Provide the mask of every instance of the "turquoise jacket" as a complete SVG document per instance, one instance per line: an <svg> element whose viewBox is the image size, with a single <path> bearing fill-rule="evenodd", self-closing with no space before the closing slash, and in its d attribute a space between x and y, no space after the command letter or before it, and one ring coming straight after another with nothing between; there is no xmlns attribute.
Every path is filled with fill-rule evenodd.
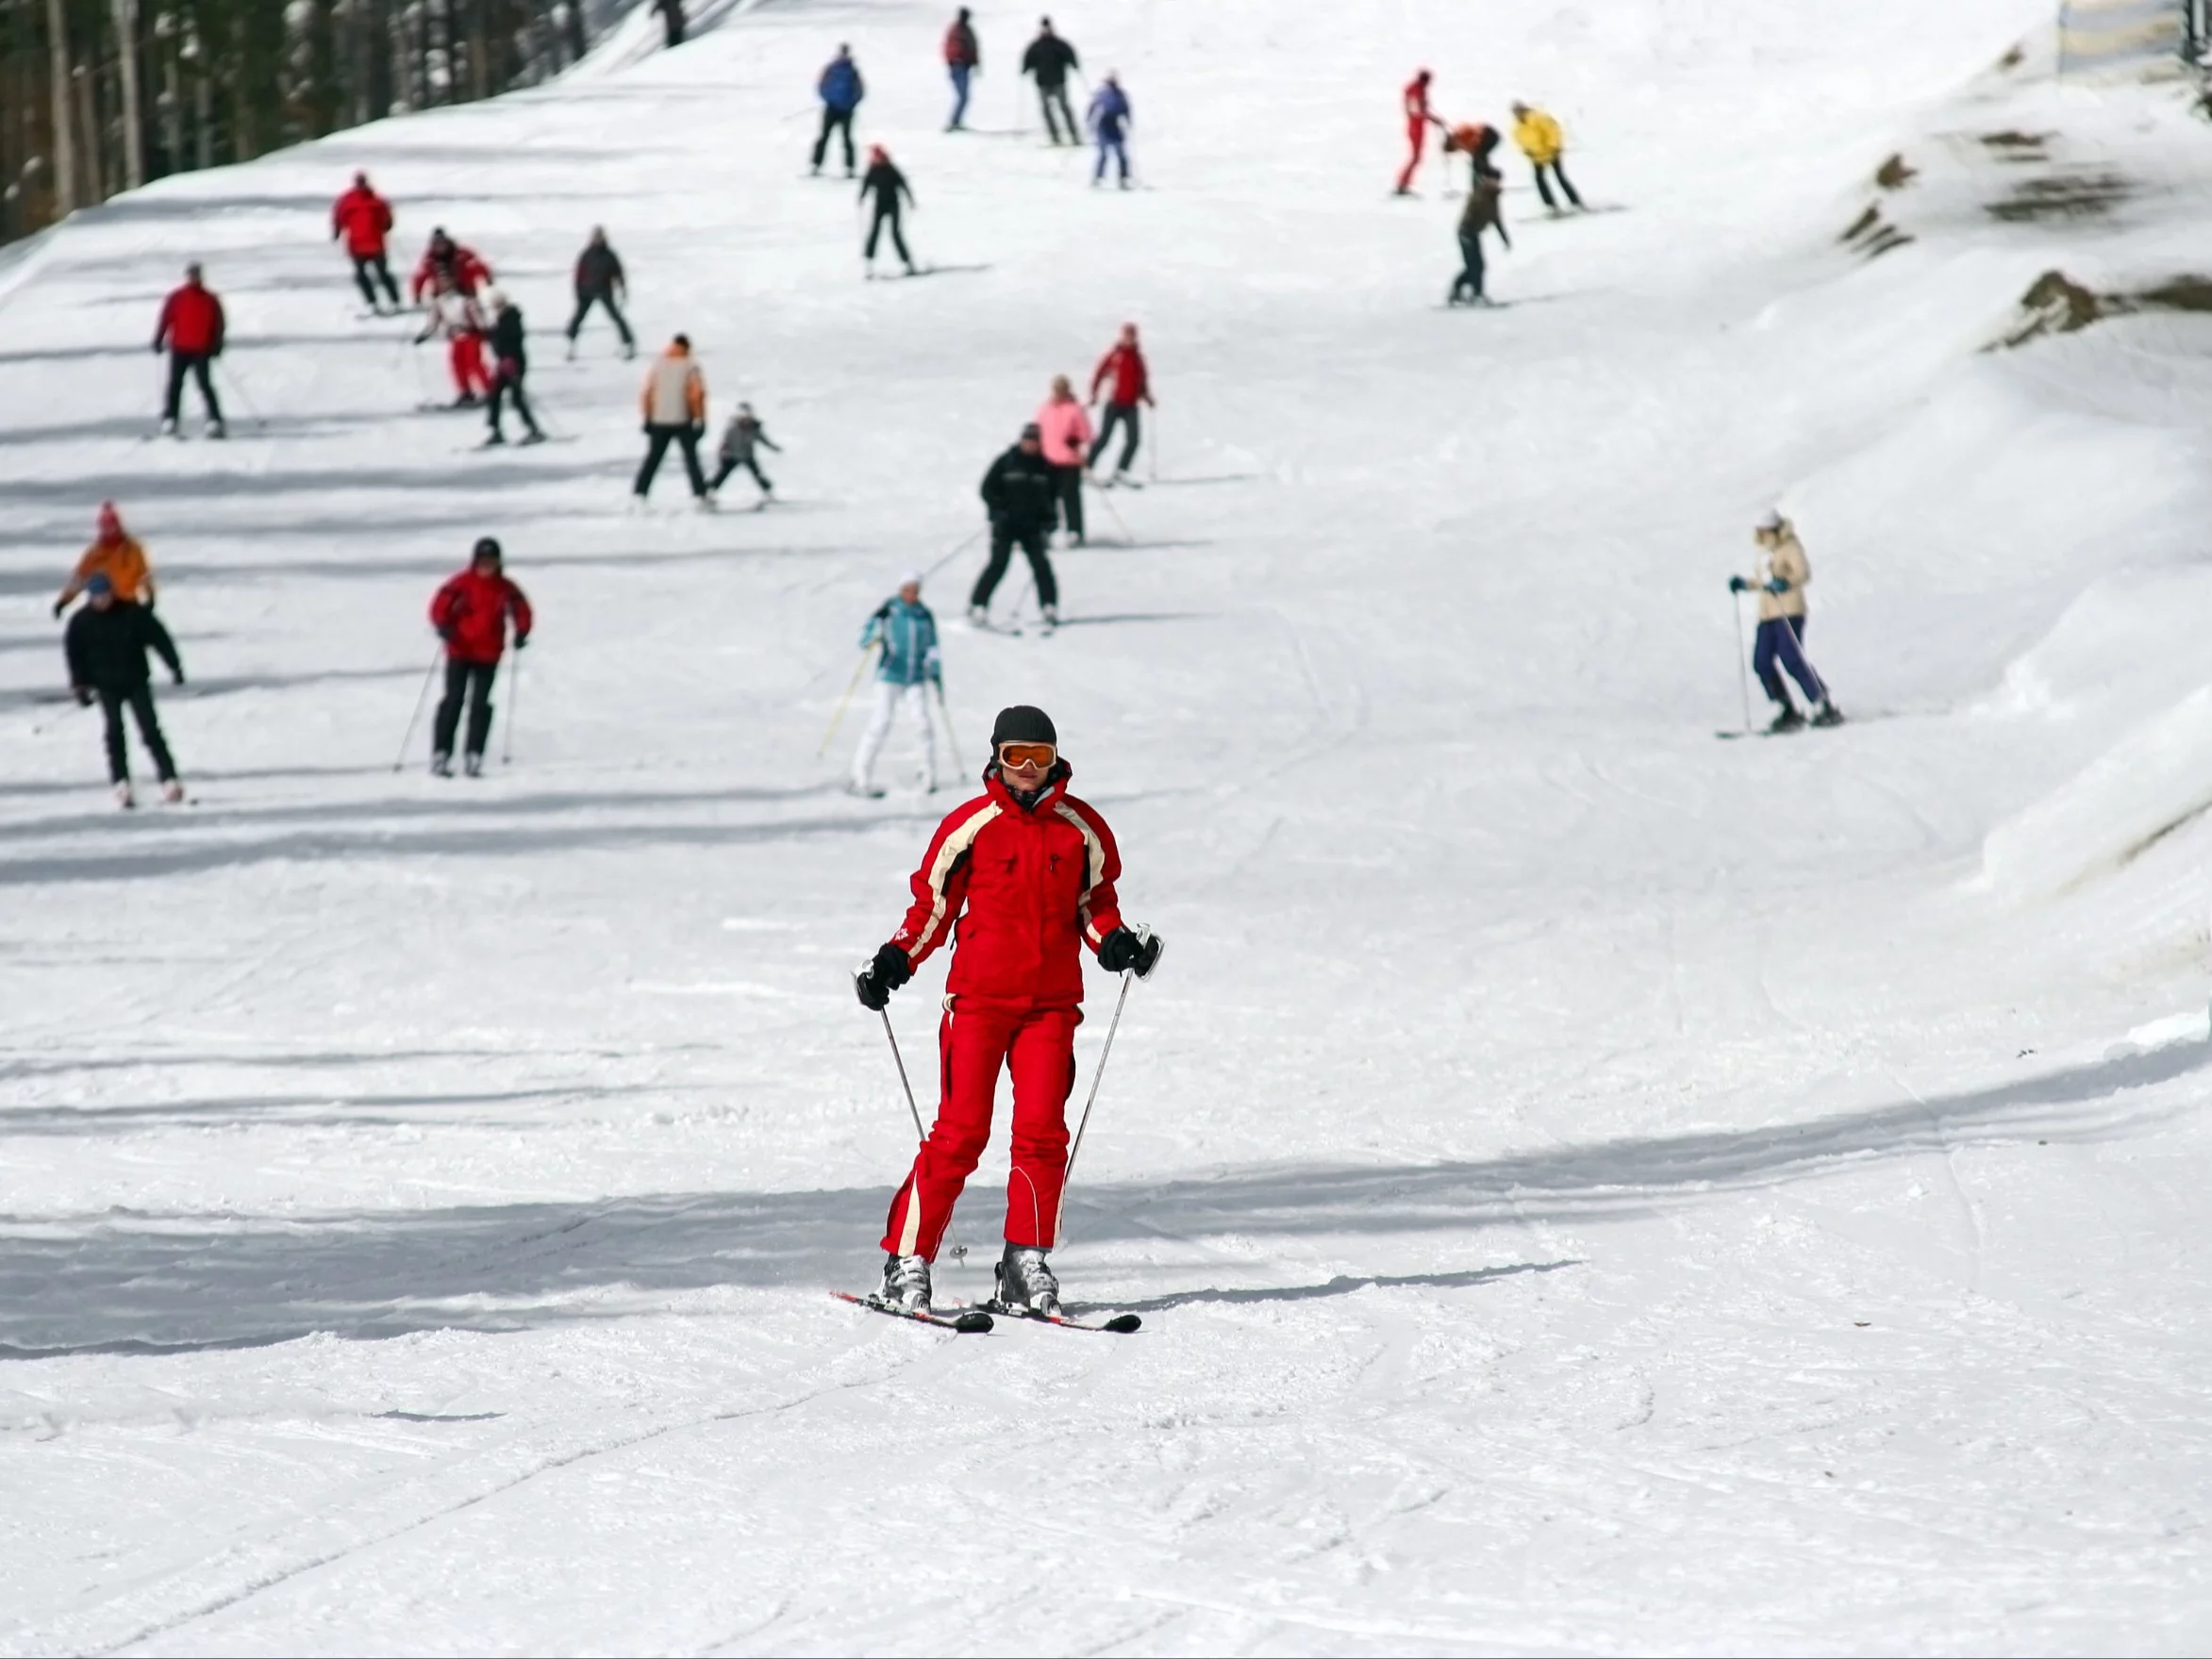
<svg viewBox="0 0 2212 1659"><path fill-rule="evenodd" d="M858 641L862 649L880 641L883 648L875 674L879 680L904 686L942 679L935 619L927 606L918 603L910 605L894 596L868 619Z"/></svg>

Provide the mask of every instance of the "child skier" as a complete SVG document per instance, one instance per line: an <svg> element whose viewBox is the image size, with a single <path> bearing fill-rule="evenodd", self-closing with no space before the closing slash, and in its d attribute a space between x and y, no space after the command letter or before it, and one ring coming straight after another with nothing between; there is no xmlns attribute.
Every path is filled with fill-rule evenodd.
<svg viewBox="0 0 2212 1659"><path fill-rule="evenodd" d="M452 275L441 274L435 278L435 289L424 327L413 342L418 345L441 334L448 340L448 367L457 390L453 408L477 407L490 394L491 385L483 357L484 319L474 298L460 289Z"/></svg>
<svg viewBox="0 0 2212 1659"><path fill-rule="evenodd" d="M113 501L105 501L97 511L95 539L85 551L54 605L53 613L58 620L80 593L87 590L94 577L104 577L117 605L142 606L150 610L155 603L156 584L142 546L125 532Z"/></svg>
<svg viewBox="0 0 2212 1659"><path fill-rule="evenodd" d="M130 781L123 713L127 706L154 760L166 804L181 803L184 790L157 717L146 656L149 648L161 657L179 687L186 679L174 641L148 606L119 602L106 573L94 573L84 587L89 603L73 617L65 632L64 645L72 689L80 705L90 705L96 696L103 710L105 747L117 805L128 809L136 805Z"/></svg>
<svg viewBox="0 0 2212 1659"><path fill-rule="evenodd" d="M1120 85L1116 72L1108 71L1094 93L1087 113L1096 144L1096 160L1091 183L1094 188L1104 180L1109 158L1118 164L1118 188L1131 189L1130 166L1126 147L1126 129L1133 124L1133 114L1129 99Z"/></svg>
<svg viewBox="0 0 2212 1659"><path fill-rule="evenodd" d="M1808 723L1792 704L1778 664L1789 672L1815 708L1809 723L1823 727L1842 724L1843 717L1833 704L1827 688L1804 655L1802 645L1808 619L1805 589L1810 579L1809 560L1790 523L1780 512L1772 512L1755 529L1755 540L1760 551L1754 577L1731 576L1731 593L1759 592L1759 615L1753 666L1764 690L1780 710L1767 730L1773 734L1792 732Z"/></svg>
<svg viewBox="0 0 2212 1659"><path fill-rule="evenodd" d="M873 770L903 704L911 715L921 736L922 760L919 777L924 790L933 793L937 786L933 718L927 698L933 686L941 697L941 668L934 616L920 599L923 577L919 572L903 576L895 595L871 615L859 637L860 649L881 646L875 673L875 709L856 751L850 792L875 799L885 792L873 784Z"/></svg>
<svg viewBox="0 0 2212 1659"><path fill-rule="evenodd" d="M940 1033L941 1093L934 1125L891 1204L881 1247L888 1253L878 1302L900 1312L926 1311L932 1300L931 1266L958 1198L988 1141L999 1072L1009 1072L1013 1092L1012 1160L996 1301L1012 1312L1058 1313L1058 1286L1046 1256L1057 1241L1069 1144L1066 1106L1076 1077L1073 1043L1084 990L1080 951L1088 945L1105 971L1147 976L1158 959L1160 940L1123 924L1114 888L1122 871L1114 837L1097 810L1065 792L1072 771L1058 754L1056 726L1043 710L1025 705L1003 708L994 723L984 793L943 819L910 883L914 901L902 925L855 980L861 1005L878 1011L941 943L956 940Z"/></svg>
<svg viewBox="0 0 2212 1659"><path fill-rule="evenodd" d="M764 424L757 418L749 403L740 403L725 428L719 444L717 471L707 489L716 493L730 475L741 466L752 473L760 490L763 503L773 496L773 483L762 472L755 455L757 447L780 453L780 448L765 433Z"/></svg>
<svg viewBox="0 0 2212 1659"><path fill-rule="evenodd" d="M1447 306L1495 304L1485 293L1486 266L1481 239L1484 228L1494 228L1505 247L1512 247L1499 208L1503 182L1493 174L1476 174L1458 222L1457 239L1462 257L1462 271L1455 277L1447 298Z"/></svg>
<svg viewBox="0 0 2212 1659"><path fill-rule="evenodd" d="M545 440L526 399L523 386L527 372L524 320L522 311L499 290L487 290L486 300L495 318L491 334L494 369L491 384L488 445L501 445L507 442L502 427L502 404L510 403L526 429L520 443L529 446Z"/></svg>
<svg viewBox="0 0 2212 1659"><path fill-rule="evenodd" d="M474 542L470 568L449 579L433 597L428 617L446 647L445 692L434 717L431 772L441 778L452 776L451 758L465 698L469 718L463 763L468 777L479 777L494 715L490 693L507 641L507 624L512 618L514 648L524 649L533 625L533 612L522 589L503 573L503 553L498 540L487 536Z"/></svg>

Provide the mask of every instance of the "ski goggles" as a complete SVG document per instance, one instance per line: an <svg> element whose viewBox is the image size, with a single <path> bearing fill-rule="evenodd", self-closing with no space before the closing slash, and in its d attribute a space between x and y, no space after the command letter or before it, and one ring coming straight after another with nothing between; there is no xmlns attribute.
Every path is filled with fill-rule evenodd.
<svg viewBox="0 0 2212 1659"><path fill-rule="evenodd" d="M999 746L999 762L1005 768L1018 768L1027 764L1040 768L1049 768L1056 757L1056 749L1053 744L1010 742Z"/></svg>

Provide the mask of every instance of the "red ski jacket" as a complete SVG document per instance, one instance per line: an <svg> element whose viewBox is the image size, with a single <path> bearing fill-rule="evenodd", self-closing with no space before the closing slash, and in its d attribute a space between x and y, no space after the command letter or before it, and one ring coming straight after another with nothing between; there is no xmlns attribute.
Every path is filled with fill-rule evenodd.
<svg viewBox="0 0 2212 1659"><path fill-rule="evenodd" d="M188 282L167 296L160 314L154 341L155 350L165 345L178 354L218 356L223 348L225 327L225 312L218 298L203 286Z"/></svg>
<svg viewBox="0 0 2212 1659"><path fill-rule="evenodd" d="M973 30L968 25L956 21L948 29L943 43L943 58L949 66L978 66L980 58L978 41Z"/></svg>
<svg viewBox="0 0 2212 1659"><path fill-rule="evenodd" d="M532 610L521 589L503 574L481 576L472 568L454 576L439 589L428 609L431 622L447 642L447 656L469 663L498 663L506 647L506 622L511 613L517 645L529 636L533 623Z"/></svg>
<svg viewBox="0 0 2212 1659"><path fill-rule="evenodd" d="M1149 400L1149 383L1145 362L1139 349L1133 345L1117 344L1103 358L1095 371L1090 390L1091 399L1096 400L1100 387L1110 374L1112 383L1107 402L1117 405L1133 405Z"/></svg>
<svg viewBox="0 0 2212 1659"><path fill-rule="evenodd" d="M1080 947L1095 950L1121 923L1115 888L1121 864L1112 833L1093 807L1065 793L1070 769L1062 761L1034 806L1023 809L993 769L983 796L956 809L941 822L910 883L915 901L891 940L918 966L957 929L948 993L1034 1005L1070 1005L1080 1002L1084 992Z"/></svg>
<svg viewBox="0 0 2212 1659"><path fill-rule="evenodd" d="M479 286L491 282L492 272L487 263L473 250L456 243L445 263L459 291L465 295L474 296ZM411 281L411 296L419 301L424 293L433 287L441 262L434 253L426 252L416 269Z"/></svg>
<svg viewBox="0 0 2212 1659"><path fill-rule="evenodd" d="M333 232L343 235L348 253L357 257L371 257L385 253L385 236L394 223L390 205L369 188L355 185L338 198L333 207Z"/></svg>

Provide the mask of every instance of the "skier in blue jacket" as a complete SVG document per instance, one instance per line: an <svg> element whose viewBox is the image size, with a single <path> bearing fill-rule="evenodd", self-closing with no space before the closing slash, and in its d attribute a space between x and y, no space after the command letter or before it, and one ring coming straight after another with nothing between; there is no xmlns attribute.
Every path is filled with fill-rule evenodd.
<svg viewBox="0 0 2212 1659"><path fill-rule="evenodd" d="M1119 165L1119 188L1130 189L1130 170L1124 136L1133 120L1130 103L1114 72L1106 72L1089 107L1088 117L1097 146L1097 158L1092 181L1093 188L1105 178L1109 153Z"/></svg>
<svg viewBox="0 0 2212 1659"><path fill-rule="evenodd" d="M840 44L835 57L818 78L817 91L823 105L822 127L812 153L810 173L818 174L827 153L833 132L841 133L846 177L855 176L857 163L852 124L857 107L865 95L864 82L846 44Z"/></svg>
<svg viewBox="0 0 2212 1659"><path fill-rule="evenodd" d="M904 702L920 728L922 748L921 782L925 790L934 791L937 783L934 746L934 726L927 695L933 684L941 699L941 672L937 630L933 614L921 601L922 574L912 572L902 578L896 594L870 616L860 635L859 647L880 646L875 681L875 709L856 754L850 789L855 794L878 798L885 792L872 783L873 770Z"/></svg>

